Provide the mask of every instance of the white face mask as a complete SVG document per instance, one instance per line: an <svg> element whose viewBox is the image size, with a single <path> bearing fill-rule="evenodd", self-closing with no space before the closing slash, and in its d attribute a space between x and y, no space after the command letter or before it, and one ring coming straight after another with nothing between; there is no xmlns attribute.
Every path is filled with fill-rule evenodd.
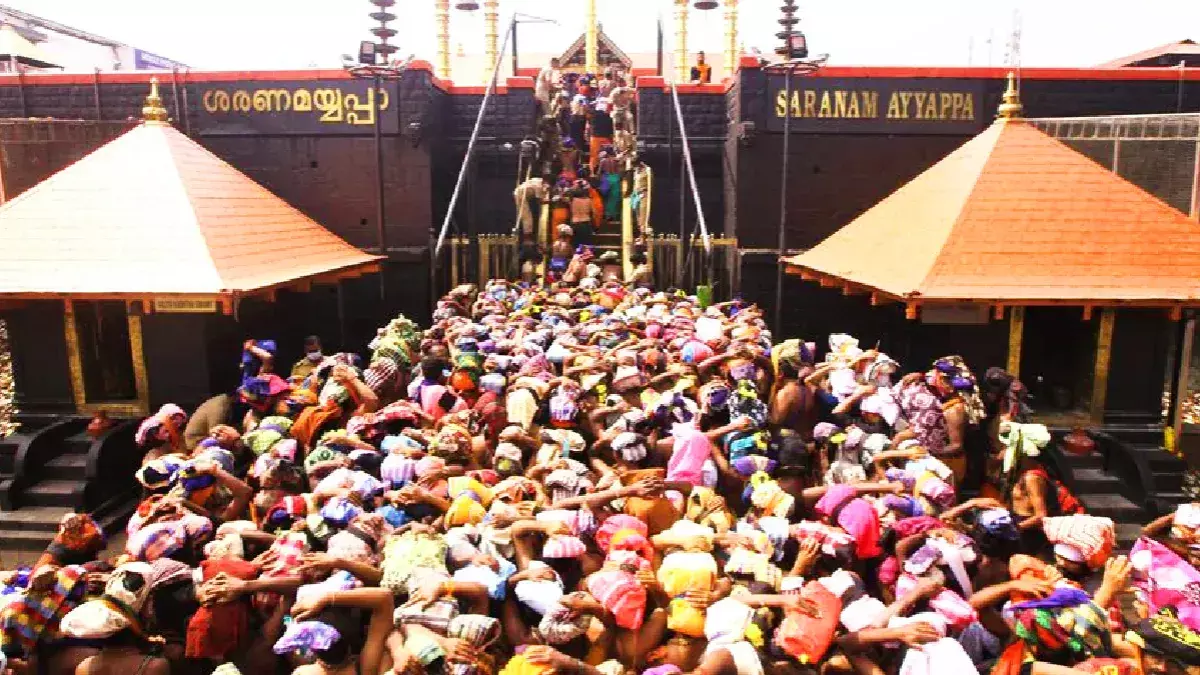
<svg viewBox="0 0 1200 675"><path fill-rule="evenodd" d="M310 361L314 363L320 362L324 358L322 352L318 351L313 352L308 352L305 357Z"/></svg>

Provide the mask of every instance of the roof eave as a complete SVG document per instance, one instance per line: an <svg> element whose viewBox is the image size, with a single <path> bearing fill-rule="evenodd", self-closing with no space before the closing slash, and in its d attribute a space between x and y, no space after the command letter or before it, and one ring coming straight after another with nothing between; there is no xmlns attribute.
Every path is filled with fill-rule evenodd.
<svg viewBox="0 0 1200 675"><path fill-rule="evenodd" d="M317 273L266 285L236 289L224 289L217 291L182 292L176 291L92 291L86 292L53 290L0 292L0 300L121 300L131 302L160 299L233 300L260 295L268 295L279 290L304 290L314 284L335 283L340 280L354 278L380 271L383 257L371 255L369 259Z"/></svg>
<svg viewBox="0 0 1200 675"><path fill-rule="evenodd" d="M814 281L826 288L840 288L844 295L867 294L871 296L873 304L880 304L884 300L909 305L942 304L971 304L983 306L1017 307L1036 306L1072 306L1098 308L1161 308L1165 309L1188 308L1200 308L1200 297L1184 298L1042 298L1020 297L971 297L928 295L918 290L904 291L882 288L793 262L785 258L785 268L788 273L806 281Z"/></svg>

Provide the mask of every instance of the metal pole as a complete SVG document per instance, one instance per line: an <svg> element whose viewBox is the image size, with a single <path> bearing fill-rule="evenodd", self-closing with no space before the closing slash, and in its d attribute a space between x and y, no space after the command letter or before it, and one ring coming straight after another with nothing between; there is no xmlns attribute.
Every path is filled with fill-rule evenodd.
<svg viewBox="0 0 1200 675"><path fill-rule="evenodd" d="M675 121L673 115L667 114L668 123L667 136L667 171L665 175L669 178L674 175L674 148L675 140L674 127ZM674 205L670 206L674 211ZM663 184L668 184L665 180ZM641 118L639 114L639 122ZM670 214L673 216L676 214Z"/></svg>
<svg viewBox="0 0 1200 675"><path fill-rule="evenodd" d="M690 262L691 243L687 237L685 224L687 215L686 192L686 164L681 161L678 182L679 205L678 216L679 242L684 247L684 254L677 262L677 284L681 287L686 287L685 278L687 271L687 266L684 262Z"/></svg>
<svg viewBox="0 0 1200 675"><path fill-rule="evenodd" d="M518 68L518 54L517 29L517 22L514 16L511 27L512 50L511 55L511 64L514 78L519 75Z"/></svg>
<svg viewBox="0 0 1200 675"><path fill-rule="evenodd" d="M694 164L692 160L683 117L675 83L671 82L671 91L676 115L679 123L684 162L690 182L693 200L696 211L697 221L701 234L702 243L706 254L711 252L711 241L701 203L694 171Z"/></svg>
<svg viewBox="0 0 1200 675"><path fill-rule="evenodd" d="M780 194L780 216L778 232L777 281L774 310L774 339L782 339L782 301L785 264L783 260L786 249L786 230L788 210L788 188L791 118L792 80L794 65L789 63L785 71L785 109L782 148L781 185Z"/></svg>
<svg viewBox="0 0 1200 675"><path fill-rule="evenodd" d="M383 93L381 87L381 79L378 74L373 78L375 114L374 127L374 137L376 157L377 191L377 237L380 255L384 257L379 271L380 296L381 302L387 301L386 278L388 251L387 247L385 217L384 164L382 138L382 103Z"/></svg>
<svg viewBox="0 0 1200 675"><path fill-rule="evenodd" d="M475 145L477 141L488 102L495 89L501 60L497 58L476 119L456 184L449 203L442 227L437 238L434 251L435 259L442 249L447 231L453 216L454 210ZM506 50L516 22L515 16L511 23L499 52L500 56Z"/></svg>
<svg viewBox="0 0 1200 675"><path fill-rule="evenodd" d="M664 59L664 36L661 13L658 18L657 25L656 52L656 75L660 77L663 75Z"/></svg>

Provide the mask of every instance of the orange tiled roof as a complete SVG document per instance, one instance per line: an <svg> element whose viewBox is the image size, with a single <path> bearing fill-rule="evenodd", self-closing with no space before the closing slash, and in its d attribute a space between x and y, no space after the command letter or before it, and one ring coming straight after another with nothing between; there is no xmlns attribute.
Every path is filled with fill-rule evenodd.
<svg viewBox="0 0 1200 675"><path fill-rule="evenodd" d="M1200 305L1200 224L1129 182L1021 120L999 121L812 249L786 261L792 273L850 283L905 301L968 301L1012 304L1061 302L1093 304Z"/></svg>
<svg viewBox="0 0 1200 675"><path fill-rule="evenodd" d="M1140 52L1103 63L1098 68L1117 68L1135 66L1141 62L1160 57L1176 55L1183 57L1200 54L1200 46L1195 41L1187 39L1162 45Z"/></svg>
<svg viewBox="0 0 1200 675"><path fill-rule="evenodd" d="M0 297L75 296L145 296L172 294L232 296L332 272L372 269L380 258L359 251L171 126L146 121L0 207Z"/></svg>

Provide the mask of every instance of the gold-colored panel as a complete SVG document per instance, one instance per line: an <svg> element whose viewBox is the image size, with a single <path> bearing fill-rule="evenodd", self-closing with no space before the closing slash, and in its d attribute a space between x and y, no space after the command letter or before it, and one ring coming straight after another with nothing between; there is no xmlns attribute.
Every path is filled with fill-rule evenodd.
<svg viewBox="0 0 1200 675"><path fill-rule="evenodd" d="M1015 377L1019 377L1021 360L1021 355L1024 327L1024 307L1012 307L1010 311L1007 371Z"/></svg>
<svg viewBox="0 0 1200 675"><path fill-rule="evenodd" d="M1106 308L1101 311L1100 323L1098 331L1092 396L1091 401L1091 416L1094 423L1102 424L1105 409L1110 367L1113 335L1115 323L1115 308Z"/></svg>
<svg viewBox="0 0 1200 675"><path fill-rule="evenodd" d="M77 409L81 411L86 404L86 391L84 382L83 369L73 304L69 299L64 304L64 333L73 398Z"/></svg>
<svg viewBox="0 0 1200 675"><path fill-rule="evenodd" d="M79 341L73 303L65 300L64 307L64 329L73 398L78 413L88 415L103 411L113 415L129 417L145 416L149 414L149 385L144 350L141 316L130 312L126 304L130 348L137 398L132 402L114 402L98 401L92 402L87 400Z"/></svg>

